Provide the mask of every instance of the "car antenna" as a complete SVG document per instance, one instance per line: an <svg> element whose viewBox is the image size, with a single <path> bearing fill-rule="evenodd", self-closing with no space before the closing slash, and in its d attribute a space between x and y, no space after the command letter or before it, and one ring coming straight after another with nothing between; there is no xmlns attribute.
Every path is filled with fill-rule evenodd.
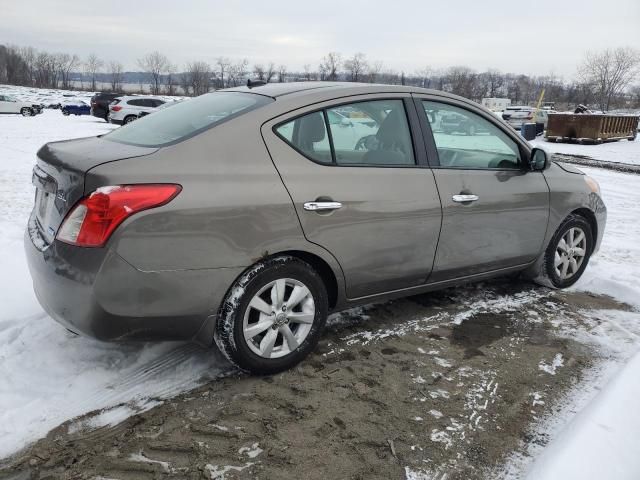
<svg viewBox="0 0 640 480"><path fill-rule="evenodd" d="M247 82L247 87L250 88L266 85L267 83L266 81L262 80L256 80L248 79Z"/></svg>

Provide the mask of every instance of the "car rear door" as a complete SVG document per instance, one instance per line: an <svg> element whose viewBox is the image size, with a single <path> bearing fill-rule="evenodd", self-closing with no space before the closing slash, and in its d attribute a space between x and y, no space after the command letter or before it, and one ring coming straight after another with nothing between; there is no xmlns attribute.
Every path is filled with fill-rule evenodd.
<svg viewBox="0 0 640 480"><path fill-rule="evenodd" d="M429 95L415 94L417 109L425 135L425 141L442 201L443 217L442 229L430 282L448 280L527 264L535 259L542 250L549 214L549 189L543 174L528 170L527 147L511 131L500 124L488 112L461 101ZM476 126L474 135L444 132L426 112L438 111L437 115L456 113L465 116L468 123Z"/></svg>
<svg viewBox="0 0 640 480"><path fill-rule="evenodd" d="M408 95L391 94L352 97L300 109L266 123L261 130L272 158L291 196L306 238L323 247L335 257L343 269L348 298L355 298L424 284L431 271L441 223L441 207L432 171L428 167L414 104ZM347 119L339 122L329 122L334 113Z"/></svg>

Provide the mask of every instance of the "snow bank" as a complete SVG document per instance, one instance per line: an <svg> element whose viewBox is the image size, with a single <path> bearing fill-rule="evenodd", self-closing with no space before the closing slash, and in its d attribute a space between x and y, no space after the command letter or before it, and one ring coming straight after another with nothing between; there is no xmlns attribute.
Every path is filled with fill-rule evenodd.
<svg viewBox="0 0 640 480"><path fill-rule="evenodd" d="M589 405L577 415L558 437L547 447L528 474L527 480L600 480L605 479L628 480L638 480L640 473L640 443L637 438L640 427L640 411L637 407L637 400L640 396L640 353L639 351Z"/></svg>

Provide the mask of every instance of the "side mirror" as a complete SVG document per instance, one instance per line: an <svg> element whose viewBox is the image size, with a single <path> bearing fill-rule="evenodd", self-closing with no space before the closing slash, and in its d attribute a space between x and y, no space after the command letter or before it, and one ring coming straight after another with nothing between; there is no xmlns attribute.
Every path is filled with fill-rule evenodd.
<svg viewBox="0 0 640 480"><path fill-rule="evenodd" d="M549 165L549 157L546 151L542 149L538 148L534 148L531 153L529 164L531 171L541 171L546 169Z"/></svg>

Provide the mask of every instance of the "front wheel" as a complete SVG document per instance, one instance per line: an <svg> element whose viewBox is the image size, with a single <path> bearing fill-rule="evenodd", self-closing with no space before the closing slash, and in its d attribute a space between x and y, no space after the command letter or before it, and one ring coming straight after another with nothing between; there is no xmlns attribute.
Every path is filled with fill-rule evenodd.
<svg viewBox="0 0 640 480"><path fill-rule="evenodd" d="M33 110L27 107L25 107L21 109L21 112L20 112L23 117L34 116Z"/></svg>
<svg viewBox="0 0 640 480"><path fill-rule="evenodd" d="M590 224L583 216L571 214L567 217L557 230L550 242L545 253L542 275L544 283L556 288L566 288L578 281L587 266L593 247L593 232Z"/></svg>
<svg viewBox="0 0 640 480"><path fill-rule="evenodd" d="M305 358L316 346L326 321L328 306L326 289L320 276L309 264L291 256L278 256L261 261L241 276L227 294L219 313L214 337L217 345L229 360L242 369L255 374L271 374L291 368Z"/></svg>

